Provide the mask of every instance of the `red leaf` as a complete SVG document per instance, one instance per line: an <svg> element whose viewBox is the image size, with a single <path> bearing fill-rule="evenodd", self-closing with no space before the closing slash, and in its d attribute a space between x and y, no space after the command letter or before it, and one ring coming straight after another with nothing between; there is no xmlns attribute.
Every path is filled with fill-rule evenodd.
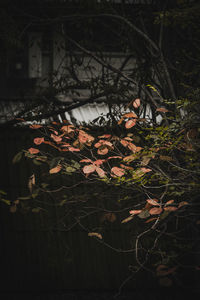
<svg viewBox="0 0 200 300"><path fill-rule="evenodd" d="M124 175L125 174L125 170L121 168L115 167L114 166L111 170L111 174L112 173L117 176L120 177Z"/></svg>
<svg viewBox="0 0 200 300"><path fill-rule="evenodd" d="M51 174L58 173L61 169L61 165L57 165L57 166L49 170L50 175Z"/></svg>
<svg viewBox="0 0 200 300"><path fill-rule="evenodd" d="M140 99L138 98L133 101L133 106L134 108L138 108L140 105Z"/></svg>
<svg viewBox="0 0 200 300"><path fill-rule="evenodd" d="M92 164L88 165L83 167L83 172L84 174L88 174L92 173L96 170L96 166Z"/></svg>
<svg viewBox="0 0 200 300"><path fill-rule="evenodd" d="M129 120L125 123L125 128L129 129L136 125L136 120L131 119Z"/></svg>
<svg viewBox="0 0 200 300"><path fill-rule="evenodd" d="M28 150L30 154L36 154L40 152L38 149L34 148L29 148Z"/></svg>
<svg viewBox="0 0 200 300"><path fill-rule="evenodd" d="M150 208L149 213L152 215L156 215L161 213L162 212L162 208L160 207L155 207L151 209Z"/></svg>
<svg viewBox="0 0 200 300"><path fill-rule="evenodd" d="M34 141L35 144L38 145L39 145L44 142L44 138L35 138Z"/></svg>

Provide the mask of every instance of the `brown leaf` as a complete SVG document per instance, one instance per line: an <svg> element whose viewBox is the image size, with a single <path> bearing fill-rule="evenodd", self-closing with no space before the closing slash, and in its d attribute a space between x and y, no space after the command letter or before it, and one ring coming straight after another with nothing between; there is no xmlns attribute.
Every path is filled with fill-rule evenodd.
<svg viewBox="0 0 200 300"><path fill-rule="evenodd" d="M132 215L128 217L121 221L121 223L126 223L132 220L134 216L135 215Z"/></svg>
<svg viewBox="0 0 200 300"><path fill-rule="evenodd" d="M186 201L182 201L178 204L178 208L181 208L183 206L188 205L190 204Z"/></svg>
<svg viewBox="0 0 200 300"><path fill-rule="evenodd" d="M102 235L100 233L94 232L89 232L88 235L90 237L96 237L100 239L102 239Z"/></svg>
<svg viewBox="0 0 200 300"><path fill-rule="evenodd" d="M169 110L164 107L159 107L161 108L157 108L156 111L166 113L164 112L169 112Z"/></svg>
<svg viewBox="0 0 200 300"><path fill-rule="evenodd" d="M33 174L29 177L28 186L30 193L32 193L33 187L35 184L35 175Z"/></svg>
<svg viewBox="0 0 200 300"><path fill-rule="evenodd" d="M162 286L166 287L170 287L173 283L171 279L167 277L164 277L159 279L159 284Z"/></svg>

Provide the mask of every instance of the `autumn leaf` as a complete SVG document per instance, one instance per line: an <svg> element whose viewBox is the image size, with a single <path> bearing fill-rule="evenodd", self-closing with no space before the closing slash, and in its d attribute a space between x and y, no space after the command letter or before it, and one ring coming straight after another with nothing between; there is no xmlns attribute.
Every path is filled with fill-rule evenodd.
<svg viewBox="0 0 200 300"><path fill-rule="evenodd" d="M105 139L110 138L111 138L111 135L109 134L105 134L101 136L98 136L98 138L107 138Z"/></svg>
<svg viewBox="0 0 200 300"><path fill-rule="evenodd" d="M34 138L33 142L37 145L39 145L44 142L44 138Z"/></svg>
<svg viewBox="0 0 200 300"><path fill-rule="evenodd" d="M150 208L149 212L151 215L155 215L159 214L164 210L160 207L155 207L151 209Z"/></svg>
<svg viewBox="0 0 200 300"><path fill-rule="evenodd" d="M156 109L157 112L161 112L166 113L164 112L169 112L169 110L164 107L161 107Z"/></svg>
<svg viewBox="0 0 200 300"><path fill-rule="evenodd" d="M123 157L119 156L114 156L106 158L109 160L112 159L121 159Z"/></svg>
<svg viewBox="0 0 200 300"><path fill-rule="evenodd" d="M122 225L124 223L126 223L132 220L134 216L135 215L132 215L126 218L121 221Z"/></svg>
<svg viewBox="0 0 200 300"><path fill-rule="evenodd" d="M64 125L66 126L62 126L60 130L69 134L69 133L74 132L74 126L72 125Z"/></svg>
<svg viewBox="0 0 200 300"><path fill-rule="evenodd" d="M154 221L157 220L157 217L151 217L153 218L149 218L149 219L145 221L145 223L149 223Z"/></svg>
<svg viewBox="0 0 200 300"><path fill-rule="evenodd" d="M160 204L159 204L157 199L147 199L146 201L150 204L154 206L160 206Z"/></svg>
<svg viewBox="0 0 200 300"><path fill-rule="evenodd" d="M165 206L169 205L175 202L173 201L175 200L170 200L166 202Z"/></svg>
<svg viewBox="0 0 200 300"><path fill-rule="evenodd" d="M96 171L100 178L101 176L101 178L105 177L105 172L102 168L98 167L96 167Z"/></svg>
<svg viewBox="0 0 200 300"><path fill-rule="evenodd" d="M104 146L102 147L100 147L97 152L99 155L104 155L108 153L108 148Z"/></svg>
<svg viewBox="0 0 200 300"><path fill-rule="evenodd" d="M94 137L86 133L85 131L81 130L79 132L78 138L79 142L83 144L86 143L92 143L94 141Z"/></svg>
<svg viewBox="0 0 200 300"><path fill-rule="evenodd" d="M34 148L29 148L28 150L30 154L36 154L40 152L38 149Z"/></svg>
<svg viewBox="0 0 200 300"><path fill-rule="evenodd" d="M96 232L89 232L88 235L90 237L98 237L96 238L102 239L103 238L101 234Z"/></svg>
<svg viewBox="0 0 200 300"><path fill-rule="evenodd" d="M161 156L159 158L164 161L171 161L174 159L172 157L168 156L159 155Z"/></svg>
<svg viewBox="0 0 200 300"><path fill-rule="evenodd" d="M152 170L148 168L143 167L139 169L144 173L147 173L152 171Z"/></svg>
<svg viewBox="0 0 200 300"><path fill-rule="evenodd" d="M38 124L33 124L29 126L31 129L37 129L42 128L42 126Z"/></svg>
<svg viewBox="0 0 200 300"><path fill-rule="evenodd" d="M56 142L57 142L57 143L62 141L62 137L54 135L55 134L51 134L51 138Z"/></svg>
<svg viewBox="0 0 200 300"><path fill-rule="evenodd" d="M176 211L178 208L174 206L168 206L163 208L165 209L163 210L168 211Z"/></svg>
<svg viewBox="0 0 200 300"><path fill-rule="evenodd" d="M128 212L132 215L134 215L139 214L143 211L141 210L132 210Z"/></svg>
<svg viewBox="0 0 200 300"><path fill-rule="evenodd" d="M81 150L78 148L70 147L67 149L71 152L79 152Z"/></svg>
<svg viewBox="0 0 200 300"><path fill-rule="evenodd" d="M186 201L182 201L178 204L178 208L181 208L183 206L188 205L190 204Z"/></svg>
<svg viewBox="0 0 200 300"><path fill-rule="evenodd" d="M104 163L105 162L107 161L104 159L99 159L95 161L94 160L94 164L97 166L98 166Z"/></svg>
<svg viewBox="0 0 200 300"><path fill-rule="evenodd" d="M61 165L57 165L57 166L49 170L50 175L51 174L58 173L61 169Z"/></svg>
<svg viewBox="0 0 200 300"><path fill-rule="evenodd" d="M136 125L136 120L133 120L132 119L128 120L125 124L125 128L128 129L129 129Z"/></svg>
<svg viewBox="0 0 200 300"><path fill-rule="evenodd" d="M135 113L131 112L129 113L127 113L122 116L125 118L138 118L138 117Z"/></svg>
<svg viewBox="0 0 200 300"><path fill-rule="evenodd" d="M140 99L138 98L133 101L133 106L134 108L138 108L140 105Z"/></svg>
<svg viewBox="0 0 200 300"><path fill-rule="evenodd" d="M83 159L79 161L82 162L88 162L92 163L92 160L90 159Z"/></svg>
<svg viewBox="0 0 200 300"><path fill-rule="evenodd" d="M118 177L120 177L124 175L125 174L125 170L121 168L117 167L114 167L110 170L112 171L110 172Z"/></svg>
<svg viewBox="0 0 200 300"><path fill-rule="evenodd" d="M93 164L88 165L83 167L83 172L84 174L88 174L92 173L96 170L96 166Z"/></svg>

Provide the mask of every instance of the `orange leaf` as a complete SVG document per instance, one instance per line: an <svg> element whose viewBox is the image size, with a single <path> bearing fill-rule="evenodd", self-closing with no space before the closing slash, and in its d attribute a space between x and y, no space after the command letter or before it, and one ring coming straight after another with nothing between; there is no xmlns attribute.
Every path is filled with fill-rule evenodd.
<svg viewBox="0 0 200 300"><path fill-rule="evenodd" d="M94 141L94 137L86 133L85 131L81 130L79 132L78 138L81 144L82 143L90 143Z"/></svg>
<svg viewBox="0 0 200 300"><path fill-rule="evenodd" d="M74 126L72 125L64 125L66 126L62 126L60 130L65 132L69 134L70 133L74 131Z"/></svg>
<svg viewBox="0 0 200 300"><path fill-rule="evenodd" d="M151 209L150 208L149 213L152 215L156 214L156 215L161 213L162 212L162 208L160 207L155 207Z"/></svg>
<svg viewBox="0 0 200 300"><path fill-rule="evenodd" d="M83 159L78 162L88 162L92 163L92 160L90 159Z"/></svg>
<svg viewBox="0 0 200 300"><path fill-rule="evenodd" d="M157 108L156 111L166 113L164 112L169 112L169 110L164 107L159 107L161 108Z"/></svg>
<svg viewBox="0 0 200 300"><path fill-rule="evenodd" d="M155 217L153 217L145 221L145 223L149 223L158 219Z"/></svg>
<svg viewBox="0 0 200 300"><path fill-rule="evenodd" d="M88 174L92 173L96 170L96 166L92 164L88 165L83 167L83 172L84 174Z"/></svg>
<svg viewBox="0 0 200 300"><path fill-rule="evenodd" d="M135 113L131 112L129 113L127 113L123 115L123 118L138 118L138 117Z"/></svg>
<svg viewBox="0 0 200 300"><path fill-rule="evenodd" d="M88 235L90 237L96 237L100 239L102 239L102 235L100 233L94 232L89 232Z"/></svg>
<svg viewBox="0 0 200 300"><path fill-rule="evenodd" d="M67 149L71 152L79 152L81 150L78 148L70 147Z"/></svg>
<svg viewBox="0 0 200 300"><path fill-rule="evenodd" d="M34 148L29 148L28 150L30 154L36 154L40 152L38 149Z"/></svg>
<svg viewBox="0 0 200 300"><path fill-rule="evenodd" d="M57 166L49 170L50 175L51 174L58 173L61 169L61 165L57 165Z"/></svg>
<svg viewBox="0 0 200 300"><path fill-rule="evenodd" d="M136 125L136 120L131 119L129 120L125 123L125 128L129 129Z"/></svg>
<svg viewBox="0 0 200 300"><path fill-rule="evenodd" d="M171 200L167 201L165 205L166 205L166 206L171 204L174 203L174 200Z"/></svg>
<svg viewBox="0 0 200 300"><path fill-rule="evenodd" d="M182 201L178 204L178 208L181 208L183 206L188 205L190 204L186 201Z"/></svg>
<svg viewBox="0 0 200 300"><path fill-rule="evenodd" d="M51 134L51 138L56 142L61 142L62 140L63 139L59 136L57 136L53 134Z"/></svg>
<svg viewBox="0 0 200 300"><path fill-rule="evenodd" d="M94 163L97 167L98 166L102 164L107 160L104 159L101 159L94 161Z"/></svg>
<svg viewBox="0 0 200 300"><path fill-rule="evenodd" d="M152 170L148 168L143 167L139 169L144 173L147 173L152 171Z"/></svg>
<svg viewBox="0 0 200 300"><path fill-rule="evenodd" d="M154 206L160 206L160 204L159 204L157 199L147 199L146 201L150 204Z"/></svg>
<svg viewBox="0 0 200 300"><path fill-rule="evenodd" d="M34 141L35 144L38 145L39 145L44 142L44 138L35 138Z"/></svg>
<svg viewBox="0 0 200 300"><path fill-rule="evenodd" d="M98 136L98 138L110 138L112 136L109 134L105 134L101 136Z"/></svg>
<svg viewBox="0 0 200 300"><path fill-rule="evenodd" d="M96 167L96 171L100 178L101 176L101 178L105 177L105 172L102 168L98 167Z"/></svg>
<svg viewBox="0 0 200 300"><path fill-rule="evenodd" d="M133 106L134 108L138 108L140 105L140 99L138 98L133 101Z"/></svg>
<svg viewBox="0 0 200 300"><path fill-rule="evenodd" d="M37 129L42 128L42 126L37 124L33 124L29 126L31 129Z"/></svg>
<svg viewBox="0 0 200 300"><path fill-rule="evenodd" d="M117 176L120 177L124 175L125 174L125 170L121 168L115 167L114 166L111 170L111 174L112 173Z"/></svg>
<svg viewBox="0 0 200 300"><path fill-rule="evenodd" d="M132 210L128 212L132 215L134 215L138 214L142 212L142 210Z"/></svg>
<svg viewBox="0 0 200 300"><path fill-rule="evenodd" d="M163 210L168 211L176 211L178 208L174 206L168 206L163 208L165 209Z"/></svg>
<svg viewBox="0 0 200 300"><path fill-rule="evenodd" d="M104 155L108 153L108 148L106 147L101 147L103 148L99 148L97 152L99 155Z"/></svg>
<svg viewBox="0 0 200 300"><path fill-rule="evenodd" d="M106 159L117 159L117 158L121 159L123 157L119 156L112 156L114 157L109 157Z"/></svg>

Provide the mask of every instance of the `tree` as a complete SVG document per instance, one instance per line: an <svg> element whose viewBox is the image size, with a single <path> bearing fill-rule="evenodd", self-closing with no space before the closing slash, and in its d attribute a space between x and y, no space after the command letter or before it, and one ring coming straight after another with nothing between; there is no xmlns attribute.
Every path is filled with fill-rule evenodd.
<svg viewBox="0 0 200 300"><path fill-rule="evenodd" d="M60 206L64 230L69 230L77 224L87 233L89 237L94 237L99 242L116 251L124 253L133 252L135 256L135 262L130 270L131 274L129 280L141 272L149 272L158 279L162 286L181 285L185 282L180 283L184 268L190 273L199 271L199 266L192 255L190 262L184 260L188 253L194 252L198 244L197 240L199 219L198 199L199 189L199 128L188 129L184 127L184 120L174 102L174 110L170 111L163 107L157 108L158 113L162 112L165 117L165 124L161 126L138 117L141 102L138 97L131 102L130 112L123 114L119 120L117 130L110 127L110 132L93 128L77 127L69 123L61 124L54 122L48 126L36 125L29 126L34 130L39 130L39 134L33 139L33 145L16 156L15 161L21 159L22 155L32 160L36 164L44 165L44 179L38 180L35 174L30 177L28 183L30 195L18 198L11 206L11 210L32 208L33 212L42 212L44 208L40 200L40 206L35 206L41 194L45 194L57 201L56 205ZM130 239L126 242L127 248L114 245L107 239L105 228L113 222L120 222L122 227L130 230L131 234ZM65 192L70 189L76 189L76 197L69 198ZM88 187L88 194L83 196L83 187L86 183ZM88 227L86 219L91 218L92 222ZM56 181L60 177L67 185ZM74 176L75 182L69 179ZM188 271L188 263L192 272ZM126 280L121 284L120 291ZM186 233L190 231L190 236Z"/></svg>

